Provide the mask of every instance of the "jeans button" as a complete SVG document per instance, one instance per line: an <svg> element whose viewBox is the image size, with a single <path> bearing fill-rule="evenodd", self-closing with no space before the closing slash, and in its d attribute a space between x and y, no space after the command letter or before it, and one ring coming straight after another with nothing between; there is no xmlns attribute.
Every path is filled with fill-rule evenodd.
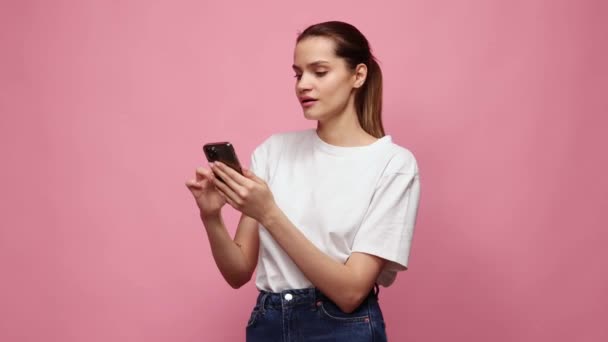
<svg viewBox="0 0 608 342"><path fill-rule="evenodd" d="M293 295L290 293L288 293L284 295L284 299L288 301L291 301L293 299Z"/></svg>

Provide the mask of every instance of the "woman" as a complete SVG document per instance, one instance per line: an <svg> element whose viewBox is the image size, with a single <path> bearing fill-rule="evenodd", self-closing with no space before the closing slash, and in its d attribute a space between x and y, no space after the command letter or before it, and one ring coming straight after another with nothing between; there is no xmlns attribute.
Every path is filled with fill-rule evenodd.
<svg viewBox="0 0 608 342"><path fill-rule="evenodd" d="M246 329L247 341L386 341L385 325L378 301L378 285L389 286L394 280L398 271L406 270L418 205L420 187L417 163L411 152L393 143L390 136L384 134L381 118L382 74L365 37L353 25L333 21L310 26L298 36L294 54L295 90L306 118L317 121L316 129L273 134L254 150L251 160L251 170L244 170L244 177L221 163L211 163L211 169L197 168L195 178L186 183L196 199L217 266L228 283L236 289L248 282L257 266L256 285L260 292ZM242 213L234 239L228 234L219 211L226 202Z"/></svg>

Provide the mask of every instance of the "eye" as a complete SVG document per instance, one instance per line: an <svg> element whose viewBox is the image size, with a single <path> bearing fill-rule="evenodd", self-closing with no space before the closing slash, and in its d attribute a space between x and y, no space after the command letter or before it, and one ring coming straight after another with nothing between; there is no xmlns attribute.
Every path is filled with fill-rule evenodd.
<svg viewBox="0 0 608 342"><path fill-rule="evenodd" d="M315 75L318 77L322 77L327 74L327 71L317 71L319 72L315 72Z"/></svg>
<svg viewBox="0 0 608 342"><path fill-rule="evenodd" d="M301 79L301 76L303 75L299 74L295 74L297 75L294 75L294 78L299 79L297 80Z"/></svg>

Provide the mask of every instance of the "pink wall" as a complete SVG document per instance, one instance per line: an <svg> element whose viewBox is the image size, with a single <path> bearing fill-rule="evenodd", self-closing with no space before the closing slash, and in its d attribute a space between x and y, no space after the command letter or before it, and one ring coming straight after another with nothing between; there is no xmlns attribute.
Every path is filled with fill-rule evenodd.
<svg viewBox="0 0 608 342"><path fill-rule="evenodd" d="M607 8L606 1L418 0L384 3L364 1L312 2L87 1L6 1L0 7L0 153L2 157L0 210L0 341L241 341L256 291L252 282L237 292L224 283L215 267L204 232L184 182L203 161L202 143L222 139L232 140L244 161L256 145L272 132L311 127L304 119L293 94L292 49L297 32L309 24L330 19L346 20L358 26L370 39L385 72L385 126L396 141L414 151L420 164L423 194L410 268L393 287L381 291L391 341L608 341L608 284L606 140L599 137L608 125ZM227 209L227 220L233 228L238 215Z"/></svg>

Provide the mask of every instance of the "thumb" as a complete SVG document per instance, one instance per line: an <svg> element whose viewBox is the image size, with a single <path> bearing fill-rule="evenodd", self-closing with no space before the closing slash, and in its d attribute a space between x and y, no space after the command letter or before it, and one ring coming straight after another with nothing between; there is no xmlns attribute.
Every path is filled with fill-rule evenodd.
<svg viewBox="0 0 608 342"><path fill-rule="evenodd" d="M202 190L202 185L198 182L196 180L192 179L193 180L187 180L189 181L185 182L186 187L192 192L199 190Z"/></svg>

